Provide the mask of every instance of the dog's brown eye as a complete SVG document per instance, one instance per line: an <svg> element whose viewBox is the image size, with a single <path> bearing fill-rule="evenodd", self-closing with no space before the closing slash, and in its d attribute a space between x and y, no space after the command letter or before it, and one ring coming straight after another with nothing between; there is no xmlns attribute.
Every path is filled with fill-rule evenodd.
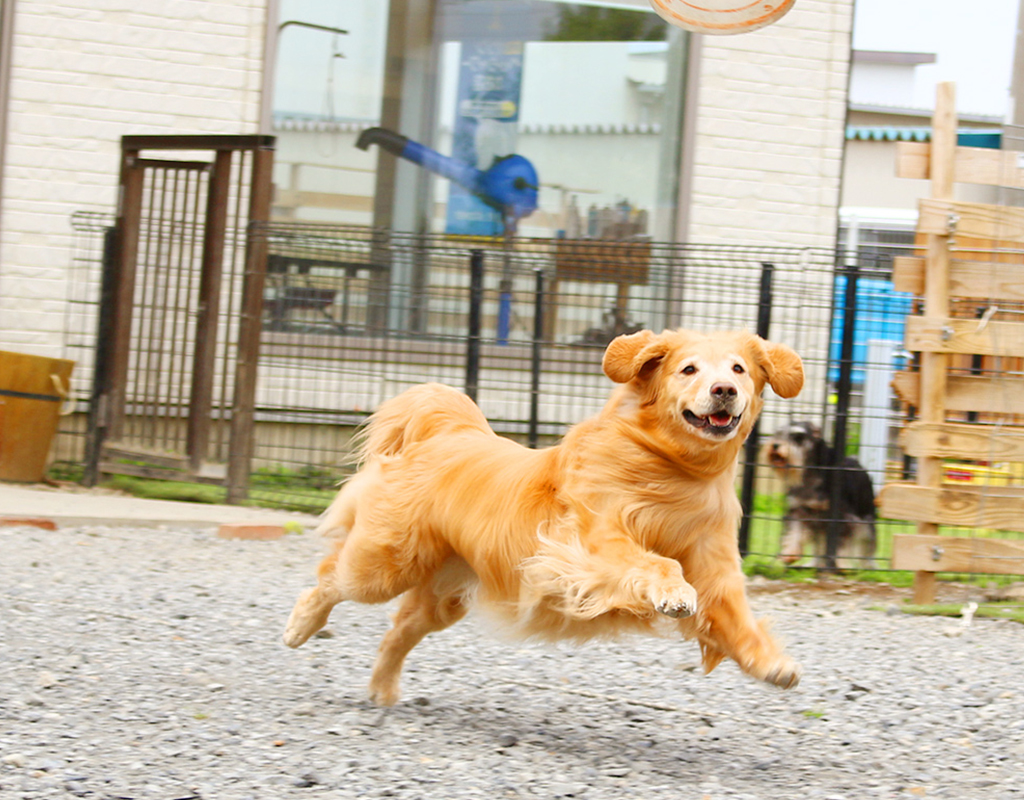
<svg viewBox="0 0 1024 800"><path fill-rule="evenodd" d="M687 375L691 375L696 373L697 371L696 367L692 365L686 365L682 370L682 374Z"/></svg>
<svg viewBox="0 0 1024 800"><path fill-rule="evenodd" d="M745 371L743 366L739 364L735 364L733 367L733 371L738 374L741 374L745 372Z"/></svg>

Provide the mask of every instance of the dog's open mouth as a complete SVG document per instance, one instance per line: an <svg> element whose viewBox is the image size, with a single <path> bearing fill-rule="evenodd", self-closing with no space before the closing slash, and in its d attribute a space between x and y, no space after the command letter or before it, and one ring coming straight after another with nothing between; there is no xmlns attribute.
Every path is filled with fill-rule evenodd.
<svg viewBox="0 0 1024 800"><path fill-rule="evenodd" d="M789 468L789 463L786 457L775 451L771 451L768 456L768 460L771 466L778 468Z"/></svg>
<svg viewBox="0 0 1024 800"><path fill-rule="evenodd" d="M734 416L724 411L720 411L704 416L699 416L688 410L684 410L683 415L687 422L696 428L704 430L714 435L725 435L733 431L740 422L740 416Z"/></svg>

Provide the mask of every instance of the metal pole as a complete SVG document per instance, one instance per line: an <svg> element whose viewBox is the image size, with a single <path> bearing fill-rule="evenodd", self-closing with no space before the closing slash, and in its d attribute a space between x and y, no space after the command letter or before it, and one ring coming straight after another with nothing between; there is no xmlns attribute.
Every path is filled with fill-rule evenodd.
<svg viewBox="0 0 1024 800"><path fill-rule="evenodd" d="M857 301L858 264L854 260L843 269L846 279L844 302L842 339L840 351L839 376L836 390L837 398L833 445L833 462L829 479L830 491L828 532L825 563L828 570L836 570L836 557L843 519L840 514L843 479L842 467L845 456L847 437L847 427L852 387L853 357Z"/></svg>
<svg viewBox="0 0 1024 800"><path fill-rule="evenodd" d="M103 244L101 287L92 383L87 426L85 465L83 480L84 485L91 487L96 485L99 479L99 468L102 446L108 427L109 373L111 354L113 308L117 284L117 227L109 227L104 231Z"/></svg>
<svg viewBox="0 0 1024 800"><path fill-rule="evenodd" d="M511 326L512 292L512 249L515 226L515 219L507 216L503 216L504 231L503 236L503 260L502 275L499 287L499 303L496 340L499 345L507 345Z"/></svg>
<svg viewBox="0 0 1024 800"><path fill-rule="evenodd" d="M742 556L749 554L749 536L755 491L756 465L759 442L759 422L756 422L745 444L744 466L741 490L741 505L743 510L738 537L739 550ZM768 338L772 305L772 281L774 264L762 261L756 332L759 337Z"/></svg>
<svg viewBox="0 0 1024 800"><path fill-rule="evenodd" d="M538 443L539 407L541 364L541 347L543 336L544 298L544 275L542 269L538 268L535 271L534 323L531 359L531 376L530 411L528 429L528 446L535 449Z"/></svg>
<svg viewBox="0 0 1024 800"><path fill-rule="evenodd" d="M477 398L479 379L479 370L481 339L481 311L483 292L484 264L484 251L476 249L471 251L470 264L469 308L465 376L465 393L475 402Z"/></svg>

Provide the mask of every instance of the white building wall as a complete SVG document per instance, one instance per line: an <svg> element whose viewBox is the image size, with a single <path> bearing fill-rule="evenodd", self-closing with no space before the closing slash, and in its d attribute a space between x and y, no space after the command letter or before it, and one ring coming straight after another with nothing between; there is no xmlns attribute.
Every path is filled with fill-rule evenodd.
<svg viewBox="0 0 1024 800"><path fill-rule="evenodd" d="M857 104L906 108L912 108L915 97L915 65L880 63L857 63L852 71L849 90L849 101L853 106Z"/></svg>
<svg viewBox="0 0 1024 800"><path fill-rule="evenodd" d="M781 21L753 33L703 38L689 239L696 242L809 247L832 247L835 239L845 121L853 0L800 0Z"/></svg>
<svg viewBox="0 0 1024 800"><path fill-rule="evenodd" d="M111 211L115 204L120 136L130 134L254 134L258 127L266 0L178 0L134 3L112 0L19 0L16 9L0 237L0 348L48 356L60 356L71 239L70 214L78 210Z"/></svg>

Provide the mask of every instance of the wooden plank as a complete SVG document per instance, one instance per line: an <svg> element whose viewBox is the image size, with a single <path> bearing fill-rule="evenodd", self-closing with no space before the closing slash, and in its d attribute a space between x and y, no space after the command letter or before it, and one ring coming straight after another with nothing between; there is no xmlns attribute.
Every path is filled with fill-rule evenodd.
<svg viewBox="0 0 1024 800"><path fill-rule="evenodd" d="M555 243L555 279L563 280L643 285L647 283L651 252L650 242L622 242L599 240L558 239Z"/></svg>
<svg viewBox="0 0 1024 800"><path fill-rule="evenodd" d="M978 203L956 202L946 199L922 199L918 201L919 215L917 229L919 233L942 236L960 236L995 240L1017 244L1024 242L1024 208L1018 208Z"/></svg>
<svg viewBox="0 0 1024 800"><path fill-rule="evenodd" d="M934 572L959 572L1024 575L1024 542L1001 539L955 537L930 535L898 534L893 537L892 564L894 569Z"/></svg>
<svg viewBox="0 0 1024 800"><path fill-rule="evenodd" d="M957 147L954 158L954 181L958 183L1024 188L1024 154L987 148ZM899 142L897 146L896 173L898 177L914 179L930 179L931 143Z"/></svg>
<svg viewBox="0 0 1024 800"><path fill-rule="evenodd" d="M945 406L947 411L1001 414L1024 414L1024 378L953 375L948 377ZM901 401L916 407L920 405L920 384L919 373L903 371L894 376L892 387Z"/></svg>
<svg viewBox="0 0 1024 800"><path fill-rule="evenodd" d="M912 422L900 432L900 445L904 452L911 456L963 459L983 459L987 461L1024 461L1024 428L1004 426L997 427L966 424Z"/></svg>
<svg viewBox="0 0 1024 800"><path fill-rule="evenodd" d="M148 466L101 461L99 465L99 472L103 474L117 474L145 478L214 485L223 485L225 481L223 475L195 474L154 466Z"/></svg>
<svg viewBox="0 0 1024 800"><path fill-rule="evenodd" d="M924 288L925 260L921 257L907 256L898 256L893 259L892 281L895 291L905 292L922 296Z"/></svg>
<svg viewBox="0 0 1024 800"><path fill-rule="evenodd" d="M1016 487L959 487L955 489L898 482L888 484L879 492L878 504L882 518L916 521L922 523L1024 532L1024 489Z"/></svg>
<svg viewBox="0 0 1024 800"><path fill-rule="evenodd" d="M910 179L928 180L930 177L931 143L913 142L898 142L896 149L896 177Z"/></svg>
<svg viewBox="0 0 1024 800"><path fill-rule="evenodd" d="M1024 280L1021 280L1022 270L1021 264L951 258L949 268L949 292L952 297L979 298L1001 301L1024 302ZM923 258L906 256L894 258L893 275L894 288L898 291L921 295L924 291L924 272L925 262Z"/></svg>
<svg viewBox="0 0 1024 800"><path fill-rule="evenodd" d="M964 353L970 355L1000 355L1019 356L1024 355L1024 324L996 320L980 326L978 320L952 320L948 318L907 317L904 332L904 343L908 350L922 352Z"/></svg>
<svg viewBox="0 0 1024 800"><path fill-rule="evenodd" d="M978 320L968 319L933 318L909 315L906 320L905 333L905 345L908 350L917 352L1003 356L1024 356L1024 323L1001 321L994 320L980 326Z"/></svg>
<svg viewBox="0 0 1024 800"><path fill-rule="evenodd" d="M103 444L101 451L101 458L108 462L121 460L141 462L154 467L185 472L189 470L189 459L181 455L174 455L166 452L135 446L128 443L108 442Z"/></svg>
<svg viewBox="0 0 1024 800"><path fill-rule="evenodd" d="M932 143L930 165L930 197L935 202L948 203L954 200L954 168L957 134L957 121L955 105L955 84L943 81L936 86L936 101L932 121ZM948 225L942 229L925 233L925 279L923 297L923 314L932 318L950 317L949 283L950 229ZM946 418L949 356L944 353L922 352L919 358L920 370L918 416L924 422L943 422ZM941 484L943 469L940 458L918 458L916 481L928 490L937 489ZM928 602L934 597L934 582L930 573L920 572L915 577L915 598L920 602ZM934 521L925 519L918 522L917 533L925 535L938 535L938 528Z"/></svg>

